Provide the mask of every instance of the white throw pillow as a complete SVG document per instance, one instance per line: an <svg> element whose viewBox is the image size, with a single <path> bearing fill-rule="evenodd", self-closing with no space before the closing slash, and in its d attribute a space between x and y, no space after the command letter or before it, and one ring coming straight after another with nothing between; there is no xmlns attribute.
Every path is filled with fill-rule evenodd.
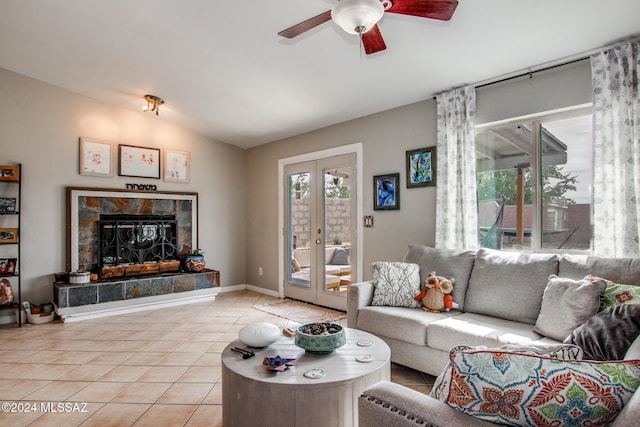
<svg viewBox="0 0 640 427"><path fill-rule="evenodd" d="M418 264L413 263L393 262L376 262L372 264L374 271L373 277L374 289L374 293L372 301L372 306L420 307L421 303L413 299L420 293L420 277Z"/></svg>

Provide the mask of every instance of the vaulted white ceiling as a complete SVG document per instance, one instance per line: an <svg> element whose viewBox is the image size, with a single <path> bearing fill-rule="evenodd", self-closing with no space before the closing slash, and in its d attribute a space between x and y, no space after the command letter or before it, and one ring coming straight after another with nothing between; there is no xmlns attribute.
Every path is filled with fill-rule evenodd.
<svg viewBox="0 0 640 427"><path fill-rule="evenodd" d="M347 34L330 21L294 39L279 38L278 31L330 9L335 0L112 0L106 1L48 0L0 0L0 67L73 91L121 108L140 112L147 92L166 99L158 119L173 123L214 139L247 148L421 100L453 87L482 81L570 57L640 35L640 1L636 0L461 0L451 21L445 22L387 13L379 24L388 50L369 56L360 53L359 38Z"/></svg>

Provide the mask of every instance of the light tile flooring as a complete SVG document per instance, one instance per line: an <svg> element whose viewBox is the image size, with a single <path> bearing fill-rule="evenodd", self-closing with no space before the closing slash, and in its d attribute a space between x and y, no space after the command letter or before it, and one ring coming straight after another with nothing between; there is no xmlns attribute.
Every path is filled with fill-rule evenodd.
<svg viewBox="0 0 640 427"><path fill-rule="evenodd" d="M296 323L253 309L254 304L267 303L275 299L250 291L239 291L220 294L215 301L154 310L72 323L54 323L26 326L19 329L14 326L0 328L0 425L5 426L166 426L222 426L221 375L221 351L237 337L237 332L246 324L265 321L284 326L296 326ZM435 378L398 365L392 365L392 380L427 393Z"/></svg>

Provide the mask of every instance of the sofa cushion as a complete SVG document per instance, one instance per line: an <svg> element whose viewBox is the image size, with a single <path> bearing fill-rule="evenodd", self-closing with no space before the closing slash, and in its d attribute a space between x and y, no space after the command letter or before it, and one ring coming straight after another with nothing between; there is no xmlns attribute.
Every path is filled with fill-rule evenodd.
<svg viewBox="0 0 640 427"><path fill-rule="evenodd" d="M585 354L585 359L596 360L617 360L625 358L626 353L640 332L640 305L617 305L601 312L594 316L585 323L579 326L565 339L565 343L575 344L582 348Z"/></svg>
<svg viewBox="0 0 640 427"><path fill-rule="evenodd" d="M574 329L584 323L597 313L600 306L600 298L608 284L602 279L591 280L587 279L577 280L562 278L552 275L544 291L541 309L535 325L533 331L545 336L561 341L568 337Z"/></svg>
<svg viewBox="0 0 640 427"><path fill-rule="evenodd" d="M574 255L566 254L560 258L558 276L576 279L580 279L588 275L592 275L596 276L619 283L623 283L633 285L640 285L640 258L606 258L582 255Z"/></svg>
<svg viewBox="0 0 640 427"><path fill-rule="evenodd" d="M294 249L293 252L293 256L298 262L301 268L305 268L310 267L311 262L310 255L310 251L307 247L306 249Z"/></svg>
<svg viewBox="0 0 640 427"><path fill-rule="evenodd" d="M424 346L427 342L427 325L444 318L460 315L462 313L453 311L449 312L434 313L415 308L393 307L380 307L368 306L359 310L356 328L369 332L382 337L397 339L417 345Z"/></svg>
<svg viewBox="0 0 640 427"><path fill-rule="evenodd" d="M325 265L325 274L330 275L339 275L348 274L350 271L350 266L346 265Z"/></svg>
<svg viewBox="0 0 640 427"><path fill-rule="evenodd" d="M550 275L558 273L558 256L554 254L540 254L498 251L483 248L478 251L465 298L465 311L493 316L514 321L534 324L539 314L542 301L542 296Z"/></svg>
<svg viewBox="0 0 640 427"><path fill-rule="evenodd" d="M533 325L524 323L511 321L494 317L472 313L464 313L458 316L445 318L429 324L427 336L427 346L448 352L452 348L461 344L473 346L499 347L508 344L523 344L535 342L557 343L557 341L549 338L545 338L533 332Z"/></svg>
<svg viewBox="0 0 640 427"><path fill-rule="evenodd" d="M455 279L455 286L452 294L455 302L459 305L458 309L463 311L466 291L475 259L475 252L471 251L460 251L444 249L438 249L426 246L410 244L404 258L405 262L417 263L420 267L420 280L423 285L427 277L430 272L435 271L442 276Z"/></svg>
<svg viewBox="0 0 640 427"><path fill-rule="evenodd" d="M374 271L373 275L374 293L371 305L380 306L420 307L420 303L413 298L420 293L420 283L419 266L414 263L390 262L374 262L372 265Z"/></svg>
<svg viewBox="0 0 640 427"><path fill-rule="evenodd" d="M631 397L640 384L640 360L603 362L569 361L528 354L513 353L496 350L465 350L452 353L451 386L446 400L449 405L467 414L487 421L522 426L556 425L585 425L600 426L611 422Z"/></svg>

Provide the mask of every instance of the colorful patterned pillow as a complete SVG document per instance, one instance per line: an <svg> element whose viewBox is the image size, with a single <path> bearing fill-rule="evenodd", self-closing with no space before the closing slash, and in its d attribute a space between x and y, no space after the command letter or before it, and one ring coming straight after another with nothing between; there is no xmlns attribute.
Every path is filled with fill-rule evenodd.
<svg viewBox="0 0 640 427"><path fill-rule="evenodd" d="M631 397L640 384L640 360L602 362L570 361L550 358L542 356L489 350L466 350L452 353L451 384L446 401L449 405L466 414L491 422L517 426L563 425L580 426L601 426L612 421Z"/></svg>
<svg viewBox="0 0 640 427"><path fill-rule="evenodd" d="M493 349L482 346L473 347L465 345L460 345L455 347L450 350L449 355L450 360L444 370L436 379L432 388L430 395L440 401L446 402L451 385L452 362L451 361L455 352L471 350L490 350L498 352L506 352L544 356L551 358L567 360L582 360L584 357L584 352L579 346L571 344L548 344L539 343L519 344L509 344Z"/></svg>
<svg viewBox="0 0 640 427"><path fill-rule="evenodd" d="M584 278L591 281L604 280L608 284L602 296L599 311L602 311L610 307L622 304L640 304L640 286L622 284L618 284L609 280L603 279L591 275Z"/></svg>
<svg viewBox="0 0 640 427"><path fill-rule="evenodd" d="M372 300L372 306L387 306L410 307L417 308L421 306L420 302L414 300L414 297L420 293L420 270L419 265L414 263L392 262L376 262L372 264L374 271L373 277L374 289L374 294Z"/></svg>

